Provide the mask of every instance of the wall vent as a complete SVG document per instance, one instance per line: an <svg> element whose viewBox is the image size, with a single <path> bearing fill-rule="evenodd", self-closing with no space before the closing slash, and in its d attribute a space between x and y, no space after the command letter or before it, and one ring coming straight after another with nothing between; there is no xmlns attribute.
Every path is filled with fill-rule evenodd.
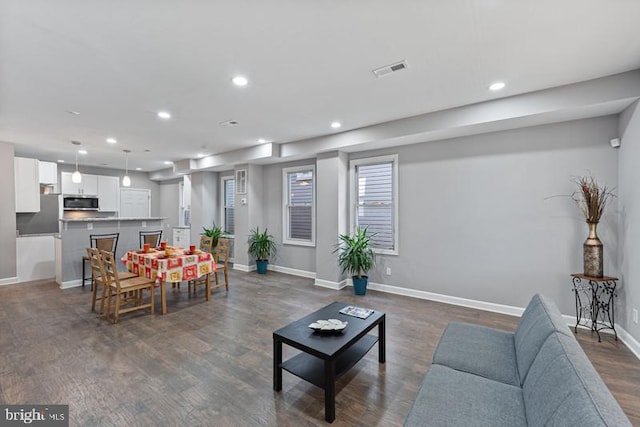
<svg viewBox="0 0 640 427"><path fill-rule="evenodd" d="M408 68L408 64L406 60L405 60L395 63L382 67L372 70L372 71L376 77L382 77L398 71L404 70Z"/></svg>
<svg viewBox="0 0 640 427"><path fill-rule="evenodd" d="M233 127L238 125L239 123L238 121L234 120L229 120L218 123L220 126L229 127Z"/></svg>

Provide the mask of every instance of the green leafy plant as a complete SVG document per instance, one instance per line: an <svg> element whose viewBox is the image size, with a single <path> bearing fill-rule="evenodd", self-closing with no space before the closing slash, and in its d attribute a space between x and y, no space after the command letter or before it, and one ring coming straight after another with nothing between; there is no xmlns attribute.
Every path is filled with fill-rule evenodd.
<svg viewBox="0 0 640 427"><path fill-rule="evenodd" d="M348 234L343 234L339 235L339 243L334 252L338 252L338 263L342 268L342 272L348 272L352 275L360 278L368 272L375 264L375 255L371 247L371 239L375 234L367 234L367 228L358 227L352 235Z"/></svg>
<svg viewBox="0 0 640 427"><path fill-rule="evenodd" d="M201 233L201 234L206 236L212 238L213 245L211 246L213 247L217 246L218 240L222 235L223 233L221 227L218 226L214 223L212 227L213 228L209 228L203 227L203 233Z"/></svg>
<svg viewBox="0 0 640 427"><path fill-rule="evenodd" d="M275 255L277 251L275 240L273 236L269 234L267 229L265 228L264 232L260 232L259 227L254 230L251 230L248 240L248 253L254 257L258 261L266 261L271 256Z"/></svg>

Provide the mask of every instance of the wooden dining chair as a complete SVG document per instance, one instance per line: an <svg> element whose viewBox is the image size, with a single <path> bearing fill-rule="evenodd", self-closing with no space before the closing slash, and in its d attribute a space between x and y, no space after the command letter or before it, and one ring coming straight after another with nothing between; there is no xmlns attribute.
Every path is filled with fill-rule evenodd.
<svg viewBox="0 0 640 427"><path fill-rule="evenodd" d="M87 248L87 256L90 263L92 274L92 301L91 310L95 312L95 307L98 300L100 301L100 309L99 313L101 316L104 312L104 307L107 295L107 280L103 264L100 258L100 250L96 248ZM138 276L137 274L130 272L120 272L119 275L120 280L126 280Z"/></svg>
<svg viewBox="0 0 640 427"><path fill-rule="evenodd" d="M228 261L230 250L230 239L220 238L218 240L218 244L214 247L212 252L216 268L224 271L226 290L228 290L227 259ZM195 294L196 286L206 284L206 275L197 279L192 280L188 282L189 292L193 289ZM209 248L212 243L212 239L206 236L201 236L201 250L205 251L205 248ZM217 271L214 274L216 285L211 287L213 289L222 286L218 280Z"/></svg>
<svg viewBox="0 0 640 427"><path fill-rule="evenodd" d="M214 258L216 265L216 269L214 273L215 281L216 285L211 288L216 288L222 286L219 282L218 272L222 272L224 276L224 285L227 292L228 290L229 281L228 276L228 261L230 256L231 250L231 240L227 238L219 238L218 243L214 249Z"/></svg>
<svg viewBox="0 0 640 427"><path fill-rule="evenodd" d="M209 237L205 235L201 235L200 238L199 250L204 251L212 254L213 246L213 238Z"/></svg>
<svg viewBox="0 0 640 427"><path fill-rule="evenodd" d="M151 248L159 247L162 237L162 230L155 231L139 231L140 245L141 249L145 244L149 244Z"/></svg>
<svg viewBox="0 0 640 427"><path fill-rule="evenodd" d="M152 315L154 312L154 293L155 280L140 276L127 279L121 279L118 272L116 259L112 252L105 251L101 251L100 256L107 280L108 291L106 317L110 319L112 299L115 298L115 302L113 323L117 323L121 314L138 310L149 308ZM150 296L150 301L143 304L144 290L149 290ZM130 306L123 308L126 305Z"/></svg>
<svg viewBox="0 0 640 427"><path fill-rule="evenodd" d="M108 234L92 234L89 236L90 240L89 248L95 248L100 250L104 250L116 253L119 233L112 233ZM91 285L93 286L93 271L91 276L87 277L85 271L86 263L90 261L88 254L83 256L82 263L82 287L84 287L86 280L90 280Z"/></svg>

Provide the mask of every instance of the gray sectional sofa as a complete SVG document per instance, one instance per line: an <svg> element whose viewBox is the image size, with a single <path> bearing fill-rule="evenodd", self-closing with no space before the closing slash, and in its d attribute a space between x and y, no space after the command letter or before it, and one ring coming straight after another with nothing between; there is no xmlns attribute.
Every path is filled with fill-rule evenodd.
<svg viewBox="0 0 640 427"><path fill-rule="evenodd" d="M433 360L413 405L405 421L405 426L603 426L631 426L630 422L591 364L553 302L541 295L535 295L524 312L515 332L511 333L476 325L450 322L443 334L434 353Z"/></svg>

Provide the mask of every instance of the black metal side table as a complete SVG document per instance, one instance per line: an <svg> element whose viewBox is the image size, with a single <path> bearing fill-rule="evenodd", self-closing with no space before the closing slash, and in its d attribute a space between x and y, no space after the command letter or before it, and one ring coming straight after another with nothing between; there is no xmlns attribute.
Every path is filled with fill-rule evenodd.
<svg viewBox="0 0 640 427"><path fill-rule="evenodd" d="M597 333L599 342L601 342L600 330L609 329L614 332L615 340L617 341L617 333L615 329L615 303L614 305L615 289L617 284L618 278L605 276L601 277L596 277L575 273L571 275L573 282L573 292L575 293L576 313L576 324L573 329L577 334L577 326L581 325L589 328ZM583 319L592 321L589 323L582 323Z"/></svg>

